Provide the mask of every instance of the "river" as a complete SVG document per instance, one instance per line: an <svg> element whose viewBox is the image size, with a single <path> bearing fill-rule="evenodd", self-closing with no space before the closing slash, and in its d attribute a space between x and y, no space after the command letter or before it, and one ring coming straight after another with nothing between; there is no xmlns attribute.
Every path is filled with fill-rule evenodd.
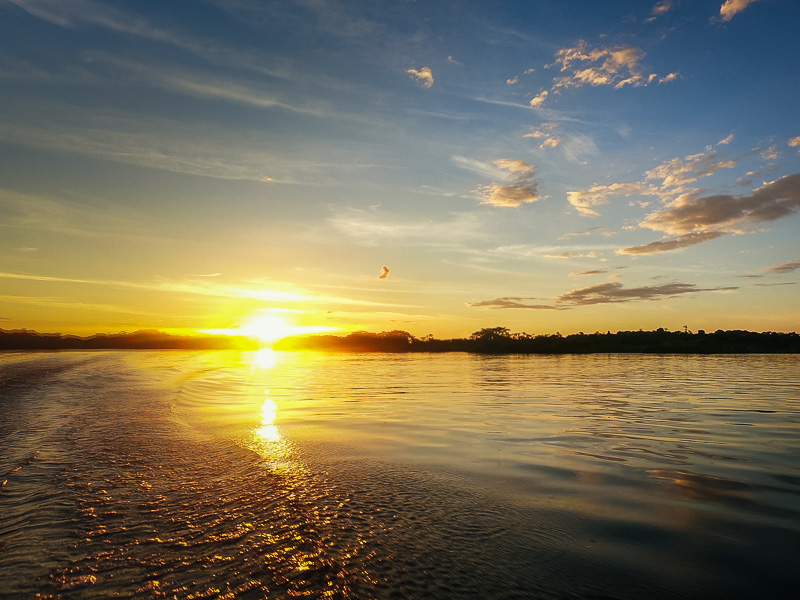
<svg viewBox="0 0 800 600"><path fill-rule="evenodd" d="M0 598L422 598L541 599L795 598L800 580L800 355L674 355L486 356L463 354L350 354L266 352L209 351L25 352L0 354Z"/></svg>

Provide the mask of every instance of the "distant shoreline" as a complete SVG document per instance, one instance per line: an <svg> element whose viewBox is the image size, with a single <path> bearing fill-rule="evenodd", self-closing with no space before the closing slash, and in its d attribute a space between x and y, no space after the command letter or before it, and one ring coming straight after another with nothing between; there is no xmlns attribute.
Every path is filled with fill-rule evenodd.
<svg viewBox="0 0 800 600"><path fill-rule="evenodd" d="M413 353L461 352L483 354L599 354L622 353L673 354L800 354L800 337L799 333L755 332L739 330L718 330L714 332L669 331L661 328L654 331L620 331L613 333L531 335L524 333L513 333L505 327L480 329L467 338L439 339L429 336L418 339L407 332L398 330L378 333L357 332L344 336L323 335L301 336L285 338L272 346L276 350L299 351ZM137 350L152 349L213 350L224 349L255 350L260 348L258 341L250 338L218 335L178 336L152 330L113 334L97 334L85 337L56 333L44 334L29 330L0 330L0 351L43 350Z"/></svg>

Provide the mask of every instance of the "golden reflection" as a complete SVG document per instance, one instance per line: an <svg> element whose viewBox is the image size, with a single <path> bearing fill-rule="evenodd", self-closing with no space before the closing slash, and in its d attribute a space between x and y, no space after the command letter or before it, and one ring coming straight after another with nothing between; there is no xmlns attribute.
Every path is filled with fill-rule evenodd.
<svg viewBox="0 0 800 600"><path fill-rule="evenodd" d="M263 441L273 443L281 441L281 436L275 424L277 407L275 402L271 398L267 397L262 406L262 418L260 426L255 431L255 435ZM266 393L270 393L267 389Z"/></svg>
<svg viewBox="0 0 800 600"><path fill-rule="evenodd" d="M255 352L254 352L252 361L253 367L264 370L270 369L276 366L277 362L277 352L269 348L263 348Z"/></svg>
<svg viewBox="0 0 800 600"><path fill-rule="evenodd" d="M260 422L252 429L252 436L249 447L264 459L263 466L273 471L286 473L297 471L297 467L292 460L290 443L281 432L277 424L279 406L270 395L270 390L266 389L263 392L265 396L261 405ZM270 348L262 348L252 354L252 369L269 370L275 368L278 363L278 353Z"/></svg>

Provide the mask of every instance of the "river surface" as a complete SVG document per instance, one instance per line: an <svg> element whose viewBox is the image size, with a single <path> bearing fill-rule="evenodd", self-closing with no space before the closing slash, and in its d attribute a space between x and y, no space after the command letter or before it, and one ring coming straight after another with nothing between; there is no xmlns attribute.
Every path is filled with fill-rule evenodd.
<svg viewBox="0 0 800 600"><path fill-rule="evenodd" d="M693 598L797 598L800 573L800 355L671 356L645 355L525 356L341 354L210 351L0 353L0 598L362 598L389 599L438 598L591 600Z"/></svg>

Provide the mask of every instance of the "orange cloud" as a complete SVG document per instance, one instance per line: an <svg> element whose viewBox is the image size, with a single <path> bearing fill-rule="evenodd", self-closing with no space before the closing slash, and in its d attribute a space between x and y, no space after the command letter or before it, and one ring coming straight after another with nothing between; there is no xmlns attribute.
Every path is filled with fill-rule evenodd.
<svg viewBox="0 0 800 600"><path fill-rule="evenodd" d="M723 21L729 21L737 14L741 12L751 4L759 0L727 0L720 6L720 15Z"/></svg>
<svg viewBox="0 0 800 600"><path fill-rule="evenodd" d="M477 192L483 199L482 204L505 207L517 207L525 203L531 203L539 200L538 183L535 178L535 166L516 159L500 159L495 161L496 166L515 175L514 180L506 184L494 183L478 188Z"/></svg>
<svg viewBox="0 0 800 600"><path fill-rule="evenodd" d="M405 70L410 76L412 80L416 80L425 88L431 88L434 83L434 78L431 69L428 67L423 67L419 70L412 68Z"/></svg>

